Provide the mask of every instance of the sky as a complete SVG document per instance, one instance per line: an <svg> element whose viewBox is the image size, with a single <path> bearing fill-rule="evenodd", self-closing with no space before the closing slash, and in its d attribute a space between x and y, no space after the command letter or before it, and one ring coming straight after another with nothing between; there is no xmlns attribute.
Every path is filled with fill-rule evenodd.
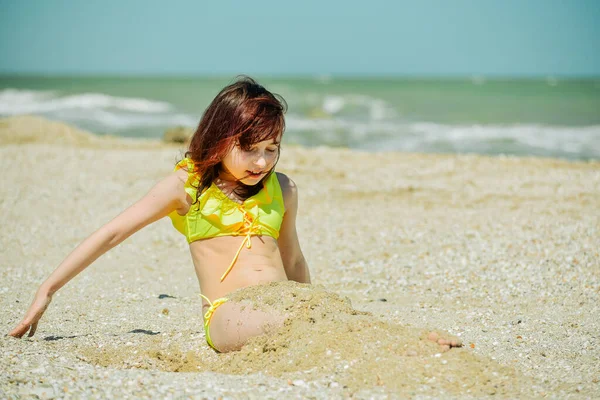
<svg viewBox="0 0 600 400"><path fill-rule="evenodd" d="M116 75L191 76L245 74L283 76L325 75L348 76L600 76L600 1L594 0L421 0L375 0L363 1L347 0L255 1L149 0L0 0L0 74L69 75Z"/></svg>

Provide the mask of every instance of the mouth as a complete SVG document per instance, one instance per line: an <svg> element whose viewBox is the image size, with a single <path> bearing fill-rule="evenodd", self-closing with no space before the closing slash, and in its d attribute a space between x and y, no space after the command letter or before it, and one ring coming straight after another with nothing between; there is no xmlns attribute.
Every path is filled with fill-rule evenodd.
<svg viewBox="0 0 600 400"><path fill-rule="evenodd" d="M253 178L258 178L264 175L266 173L263 171L259 171L259 172L247 170L248 177Z"/></svg>

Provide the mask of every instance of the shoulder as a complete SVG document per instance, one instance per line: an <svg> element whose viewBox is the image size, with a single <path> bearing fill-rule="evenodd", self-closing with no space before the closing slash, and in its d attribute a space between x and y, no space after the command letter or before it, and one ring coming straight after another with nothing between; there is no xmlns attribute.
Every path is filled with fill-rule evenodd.
<svg viewBox="0 0 600 400"><path fill-rule="evenodd" d="M172 172L157 183L151 191L153 195L164 198L170 202L175 203L177 209L185 208L185 207L189 202L188 197L189 197L185 189L186 179L187 181L187 171L186 171L180 169Z"/></svg>
<svg viewBox="0 0 600 400"><path fill-rule="evenodd" d="M291 178L284 174L276 171L276 175L280 185L282 191L284 203L286 210L297 207L298 199L298 188L295 182Z"/></svg>
<svg viewBox="0 0 600 400"><path fill-rule="evenodd" d="M284 197L292 195L292 196L296 196L297 194L298 189L296 184L291 178L284 174L276 171L276 175L281 188L284 195Z"/></svg>
<svg viewBox="0 0 600 400"><path fill-rule="evenodd" d="M184 186L188 178L188 174L187 171L180 169L172 172L162 178L157 184L166 189L176 189L178 188L182 190L184 189Z"/></svg>
<svg viewBox="0 0 600 400"><path fill-rule="evenodd" d="M188 179L189 173L186 169L181 169L176 170L170 174L167 178L168 179L172 179L175 183L179 183L180 182L182 186L185 184Z"/></svg>

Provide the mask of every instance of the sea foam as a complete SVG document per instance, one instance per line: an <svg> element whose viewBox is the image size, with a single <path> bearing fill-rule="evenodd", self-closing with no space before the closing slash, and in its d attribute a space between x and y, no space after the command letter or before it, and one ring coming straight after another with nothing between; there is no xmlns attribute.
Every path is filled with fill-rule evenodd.
<svg viewBox="0 0 600 400"><path fill-rule="evenodd" d="M83 128L98 132L119 133L124 130L149 127L163 128L175 125L194 126L197 122L197 118L187 114L179 112L169 103L161 101L130 97L119 97L98 93L85 93L69 95L60 95L53 91L39 91L7 89L0 91L0 115L9 116L13 115L30 114L42 115L49 118L75 124Z"/></svg>
<svg viewBox="0 0 600 400"><path fill-rule="evenodd" d="M323 144L379 151L384 150L391 150L417 152L447 152L549 156L576 159L600 159L600 125L577 127L567 127L536 124L489 124L485 125L471 124L442 124L426 122L407 122L399 119L378 121L343 118L316 119L290 114L287 118L287 128L291 139L297 143L310 146L319 141Z"/></svg>
<svg viewBox="0 0 600 400"><path fill-rule="evenodd" d="M508 124L444 124L427 121L414 121L402 115L384 99L358 94L347 94L341 95L308 93L298 97L291 96L290 110L286 116L286 142L310 146L328 145L354 148L373 151L390 151L505 154L562 157L572 159L600 159L600 125L582 126L562 126L518 123ZM179 125L193 127L198 123L199 116L183 112L169 102L132 97L118 97L94 92L63 95L54 91L44 91L5 89L0 92L0 117L22 114L35 114L72 124L89 131L127 136L161 137L166 128Z"/></svg>
<svg viewBox="0 0 600 400"><path fill-rule="evenodd" d="M99 93L89 93L61 96L52 91L34 91L24 90L6 89L0 92L0 114L10 115L44 113L69 109L93 109L114 108L112 109L149 113L158 113L170 111L173 107L165 102L151 100L139 98L117 97Z"/></svg>

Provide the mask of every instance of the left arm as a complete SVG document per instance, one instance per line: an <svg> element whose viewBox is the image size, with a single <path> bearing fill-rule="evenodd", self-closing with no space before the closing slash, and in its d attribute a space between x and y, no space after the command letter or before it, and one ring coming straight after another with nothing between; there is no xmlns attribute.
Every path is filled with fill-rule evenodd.
<svg viewBox="0 0 600 400"><path fill-rule="evenodd" d="M307 263L302 253L296 229L296 219L298 204L298 192L297 187L293 181L283 174L277 172L277 174L283 194L285 209L286 209L279 235L278 244L286 274L289 280L296 281L300 283L311 283L310 274Z"/></svg>

